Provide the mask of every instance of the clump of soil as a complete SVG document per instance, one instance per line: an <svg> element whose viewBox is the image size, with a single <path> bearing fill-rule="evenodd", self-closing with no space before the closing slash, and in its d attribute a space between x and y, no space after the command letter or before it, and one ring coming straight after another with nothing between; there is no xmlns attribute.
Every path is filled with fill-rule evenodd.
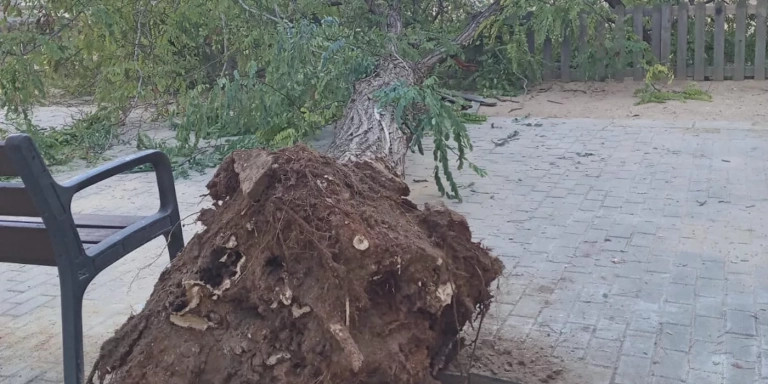
<svg viewBox="0 0 768 384"><path fill-rule="evenodd" d="M492 297L488 286L502 273L502 263L473 241L465 218L441 205L427 205L423 211L404 197L409 193L407 185L374 163L343 164L300 146L271 153L259 150L236 152L224 161L207 187L215 205L201 213L199 219L207 228L193 238L167 271L163 272L144 310L131 318L103 345L90 383L382 383L420 384L434 382L432 376L455 356L460 328L487 309Z"/></svg>

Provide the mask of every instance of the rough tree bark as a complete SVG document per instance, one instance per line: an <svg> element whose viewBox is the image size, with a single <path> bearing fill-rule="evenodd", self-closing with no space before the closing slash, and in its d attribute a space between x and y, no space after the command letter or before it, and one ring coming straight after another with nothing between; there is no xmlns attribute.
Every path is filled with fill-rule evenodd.
<svg viewBox="0 0 768 384"><path fill-rule="evenodd" d="M377 91L391 86L398 82L403 82L408 85L416 85L422 82L435 66L447 58L445 50L438 50L417 62L409 62L398 55L395 46L390 46L391 54L380 61L374 74L357 82L352 96L345 110L344 116L337 125L334 140L329 150L330 154L343 162L362 160L376 160L391 168L396 173L401 173L404 166L404 160L408 147L408 135L402 128L397 126L394 114L391 108L380 108L378 102L373 95ZM453 41L457 46L465 46L473 39L482 24L500 10L500 1L496 0L474 18ZM402 29L399 1L395 1L388 11L388 23L387 28L390 33L396 35L400 34ZM373 1L368 4L372 12L378 12L373 5Z"/></svg>

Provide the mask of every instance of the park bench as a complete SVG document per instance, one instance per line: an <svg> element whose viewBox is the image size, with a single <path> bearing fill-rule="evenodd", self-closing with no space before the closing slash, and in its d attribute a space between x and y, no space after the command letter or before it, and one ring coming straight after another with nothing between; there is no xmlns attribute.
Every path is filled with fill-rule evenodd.
<svg viewBox="0 0 768 384"><path fill-rule="evenodd" d="M184 246L174 182L169 159L160 151L144 151L101 166L62 184L55 182L32 139L26 135L10 135L5 142L0 142L0 178L19 178L21 182L0 182L0 262L58 267L61 295L62 332L63 340L64 380L65 384L82 384L84 377L82 313L83 295L89 283L103 270L137 248L160 236L165 236L171 261ZM151 216L72 215L71 204L74 195L84 189L119 174L143 165L151 165L155 171L160 200L160 209Z"/></svg>

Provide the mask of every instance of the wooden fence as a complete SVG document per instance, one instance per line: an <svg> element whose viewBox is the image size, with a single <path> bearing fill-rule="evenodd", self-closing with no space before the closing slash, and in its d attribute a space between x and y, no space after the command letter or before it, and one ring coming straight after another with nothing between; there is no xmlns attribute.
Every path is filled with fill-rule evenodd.
<svg viewBox="0 0 768 384"><path fill-rule="evenodd" d="M615 55L606 55L604 46L597 46L598 56L602 54L606 65L597 65L592 74L588 76L587 69L578 67L573 60L574 52L587 52L589 27L585 17L581 19L578 28L578 36L570 36L567 32L559 42L560 58L553 58L553 40L548 37L541 43L541 56L544 62L543 79L564 81L612 78L620 82L629 77L638 80L644 79L643 58L639 51L634 51L632 58L625 58L625 45L634 33L634 41L643 41L643 35L650 38L651 53L663 64L671 65L678 79L709 80L743 80L750 77L759 80L766 80L766 49L768 0L742 0L735 4L725 4L720 1L712 4L697 3L694 7L683 2L680 6L663 5L630 9L616 8L614 25L600 23L593 27L595 35L607 39L613 38ZM536 47L533 35L528 33L528 49L534 51ZM754 50L748 54L747 37L754 40ZM726 55L726 41L732 45Z"/></svg>

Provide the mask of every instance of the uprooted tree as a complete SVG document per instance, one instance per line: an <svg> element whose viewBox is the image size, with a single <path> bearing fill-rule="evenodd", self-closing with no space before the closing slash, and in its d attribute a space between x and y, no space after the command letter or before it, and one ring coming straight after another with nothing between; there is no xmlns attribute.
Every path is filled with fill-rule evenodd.
<svg viewBox="0 0 768 384"><path fill-rule="evenodd" d="M439 51L416 63L403 60L392 44L391 54L381 59L372 75L355 83L354 92L338 125L329 158L299 146L272 153L264 150L237 151L223 161L208 187L214 206L201 212L199 220L206 228L189 242L184 251L161 276L144 310L129 319L103 347L90 379L90 383L247 383L426 383L453 358L463 342L458 338L463 327L488 310L492 296L488 287L502 272L502 263L472 239L466 219L440 205L427 205L423 211L407 199L408 186L398 177L411 136L396 115L396 106L382 105L374 94L395 84L418 85L446 53ZM402 30L400 4L397 0L381 11L371 4L373 12L386 12L387 30L395 36ZM499 9L497 1L475 17L455 42L466 45L483 21Z"/></svg>
<svg viewBox="0 0 768 384"><path fill-rule="evenodd" d="M293 383L425 383L448 362L460 346L459 331L490 305L489 284L501 273L501 263L473 241L465 219L437 204L420 210L407 199L408 188L400 178L408 149L423 151L424 139L432 139L438 187L453 198L459 193L450 171L454 159L464 166L470 145L466 129L453 109L442 102L434 72L447 57L457 55L483 29L483 51L473 66L456 59L459 68L478 71L477 80L495 86L535 79L540 60L527 51L525 36L515 25L533 26L538 37L573 30L580 11L605 12L602 1L365 0L333 1L302 0L164 1L27 1L38 13L0 42L0 106L22 123L19 129L35 135L49 160L62 145L97 153L116 139L114 125L124 122L131 110L149 102L161 116L169 116L176 130L176 143L159 143L139 132L137 146L163 148L181 164L221 165L208 186L214 205L199 215L205 227L161 276L144 310L127 321L103 347L90 381L119 383L260 382ZM42 133L30 125L29 107L43 98L50 87L77 95L85 88L100 108L69 130ZM254 147L287 147L334 120L336 131L329 158L299 147L274 152L233 150ZM455 68L444 66L441 73L455 74ZM218 141L236 135L235 141Z"/></svg>

